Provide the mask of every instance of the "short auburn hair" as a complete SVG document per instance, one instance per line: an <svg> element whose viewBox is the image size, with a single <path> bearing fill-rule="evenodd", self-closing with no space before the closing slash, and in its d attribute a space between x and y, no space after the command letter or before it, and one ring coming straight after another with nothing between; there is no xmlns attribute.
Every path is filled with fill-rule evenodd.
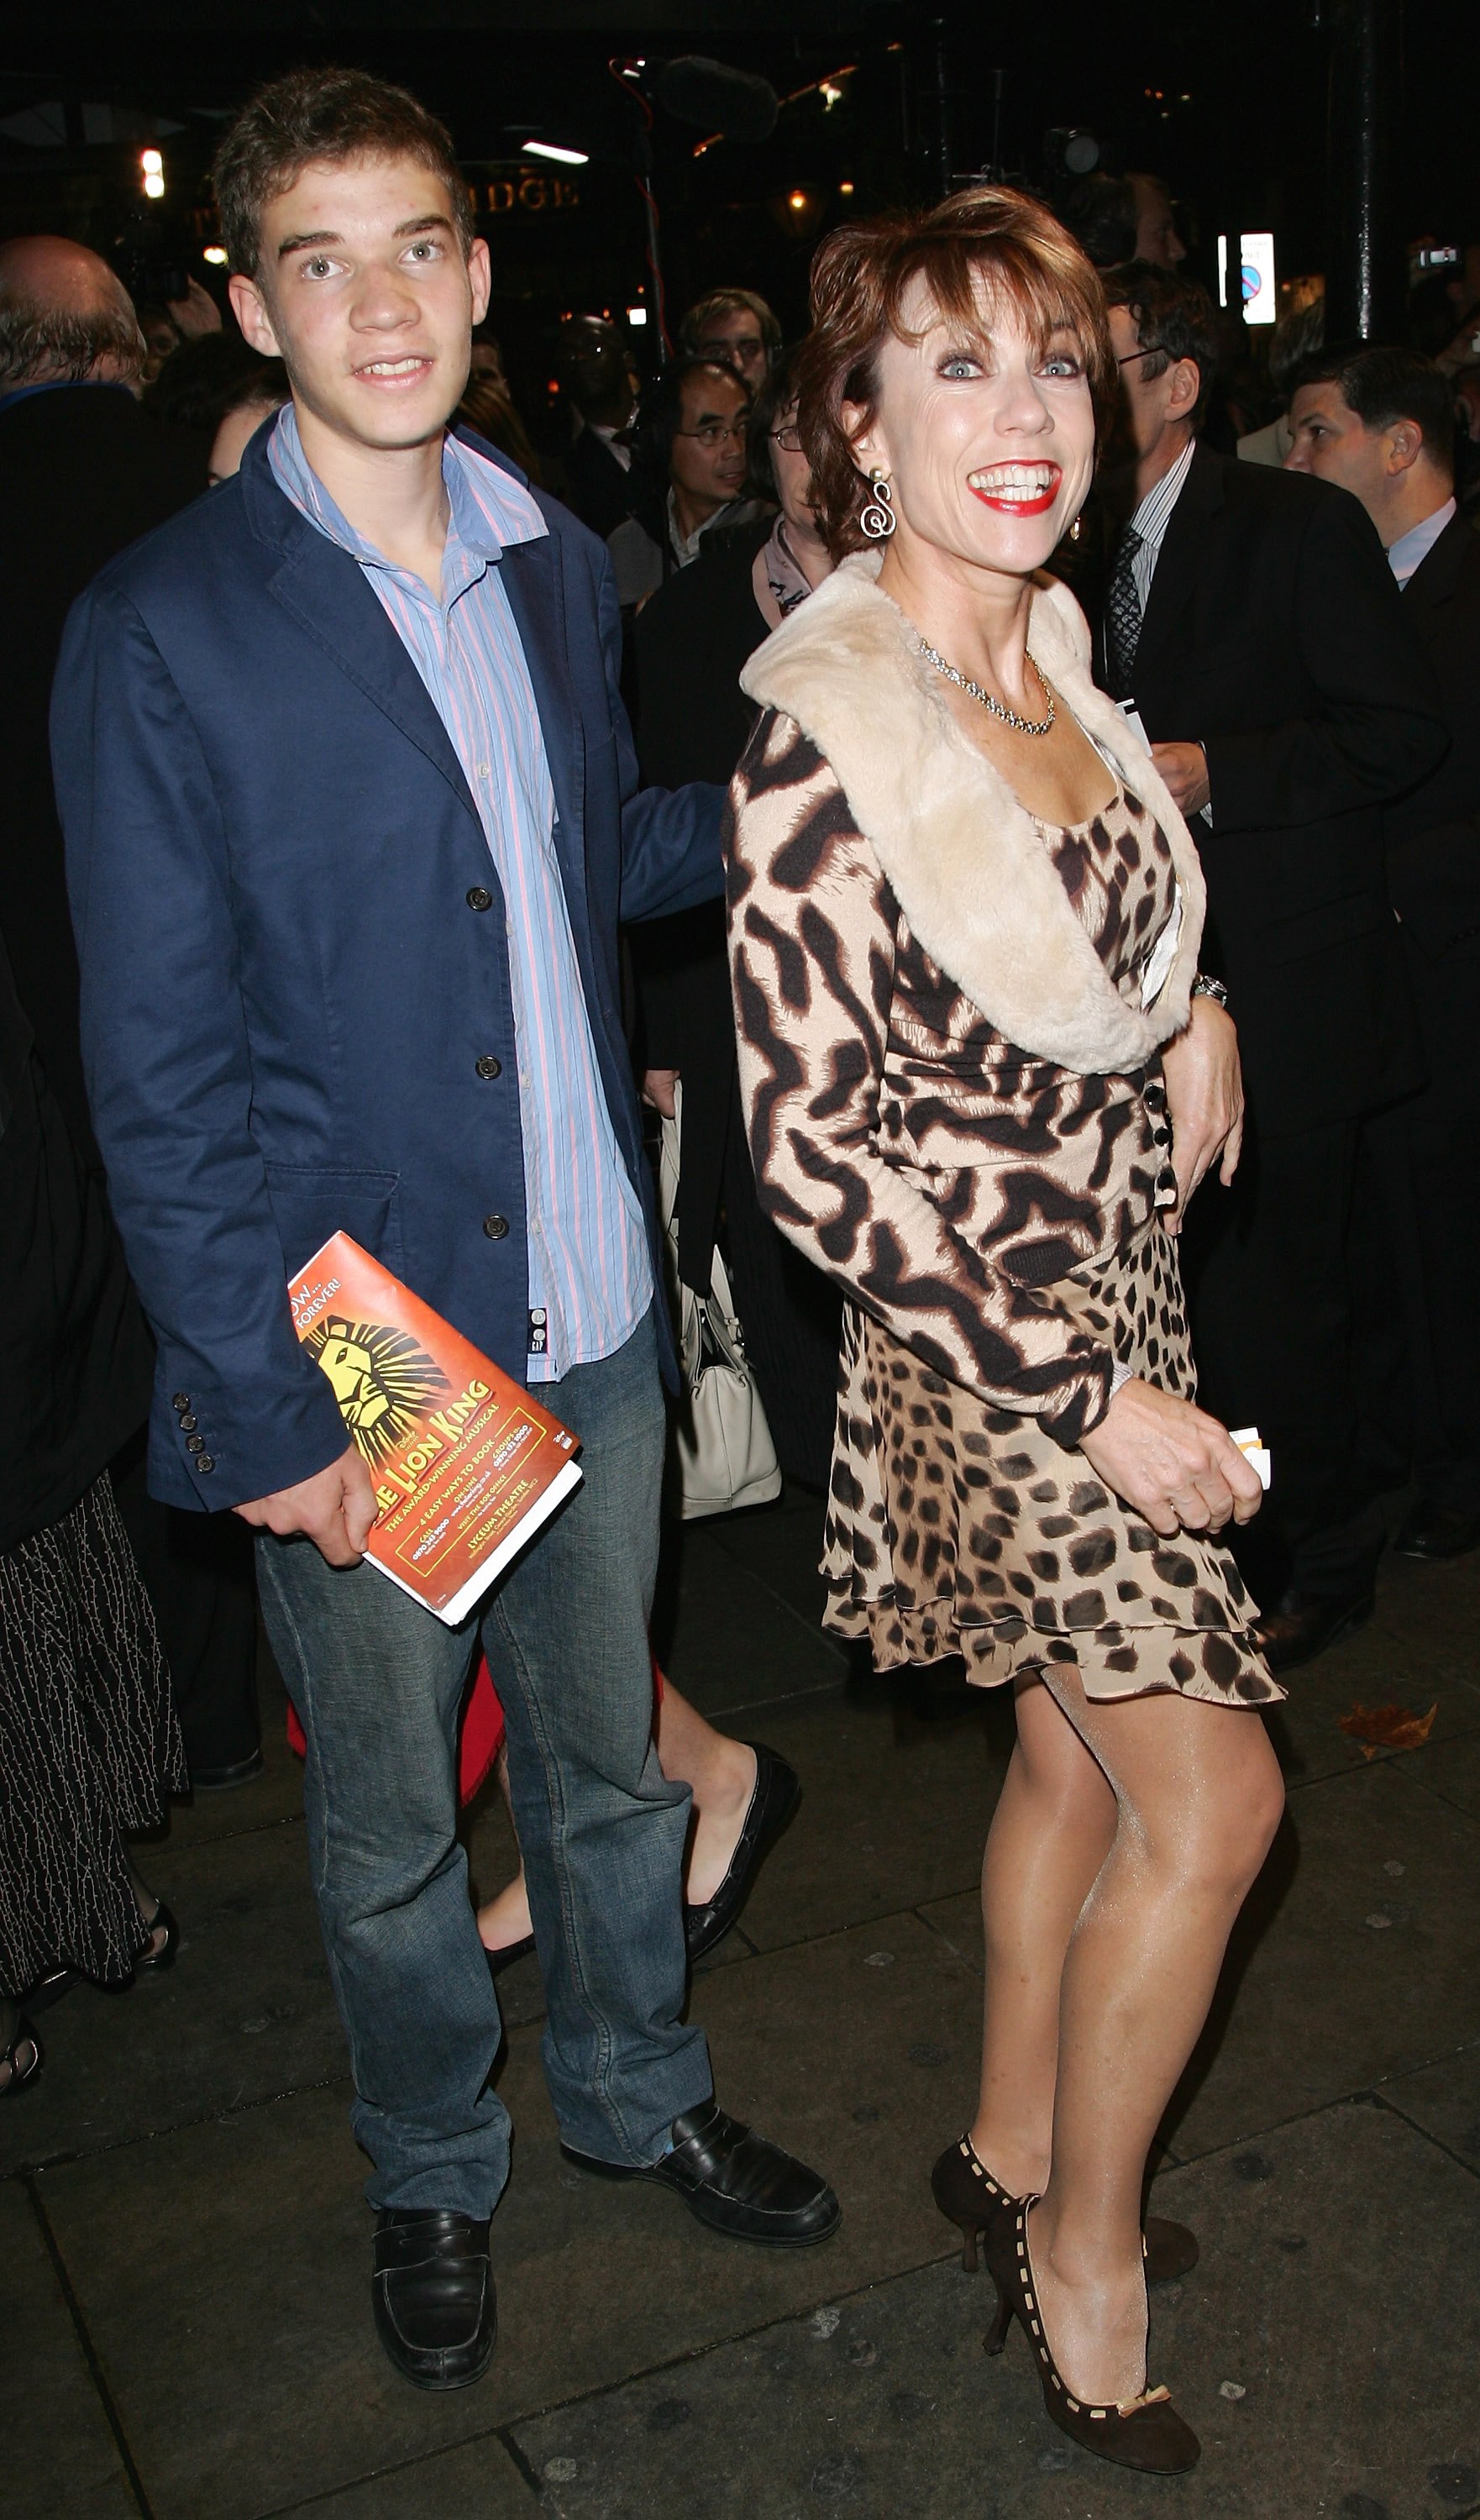
<svg viewBox="0 0 1480 2520"><path fill-rule="evenodd" d="M837 228L819 247L811 271L812 330L798 350L798 428L811 468L813 505L833 556L864 546L857 519L869 492L840 411L845 402L861 408L867 426L878 404L878 351L889 335L906 341L921 338L904 321L903 301L917 277L924 283L937 312L980 339L993 299L1010 305L1042 349L1059 327L1075 337L1099 420L1108 411L1116 377L1100 279L1073 237L1040 202L1006 187L982 186L955 194L925 212L889 215Z"/></svg>
<svg viewBox="0 0 1480 2520"><path fill-rule="evenodd" d="M412 157L444 180L449 194L452 216L466 253L475 235L471 201L447 128L406 90L357 69L306 68L286 74L257 91L231 125L219 147L212 171L222 237L231 270L255 280L258 275L261 221L269 202L290 188L310 163L368 158Z"/></svg>

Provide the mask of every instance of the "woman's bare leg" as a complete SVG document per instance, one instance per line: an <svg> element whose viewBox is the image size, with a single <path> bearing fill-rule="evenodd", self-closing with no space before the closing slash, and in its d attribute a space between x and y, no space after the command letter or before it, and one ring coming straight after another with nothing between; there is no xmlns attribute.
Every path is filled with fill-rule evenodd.
<svg viewBox="0 0 1480 2520"><path fill-rule="evenodd" d="M694 1796L694 1822L689 1848L685 1895L690 1904L701 1905L713 1896L728 1869L755 1789L757 1771L755 1753L749 1746L714 1730L665 1678L655 1730L656 1745L665 1777L689 1783Z"/></svg>
<svg viewBox="0 0 1480 2520"><path fill-rule="evenodd" d="M1144 2173L1154 2133L1206 2017L1233 1924L1272 1842L1284 1802L1278 1770L1263 1725L1253 1712L1165 1693L1109 1702L1088 1700L1078 1680L1059 1665L1045 1675L1068 1720L1103 1770L1118 1807L1114 1838L1071 1937L1061 1975L1057 2076L1049 2182L1030 2218L1029 2237L1045 2331L1067 2386L1092 2403L1124 2403L1145 2386L1145 2300L1140 2233Z"/></svg>
<svg viewBox="0 0 1480 2520"><path fill-rule="evenodd" d="M694 1823L690 1839L685 1896L692 1905L709 1900L727 1871L755 1788L756 1765L754 1750L713 1729L665 1678L655 1728L658 1755L666 1777L690 1784L694 1800ZM513 1880L478 1912L479 1932L487 1949L500 1950L526 1937L532 1929L522 1867ZM507 1759L500 1752L499 1783L508 1802Z"/></svg>
<svg viewBox="0 0 1480 2520"><path fill-rule="evenodd" d="M981 1874L986 1978L980 2102L970 2138L979 2160L1012 2194L1042 2191L1049 2178L1059 2030L1060 1977L1072 1933L1115 1836L1117 1804L1103 1772L1046 1687L1036 1677L1015 1688L1017 1739L987 1839Z"/></svg>

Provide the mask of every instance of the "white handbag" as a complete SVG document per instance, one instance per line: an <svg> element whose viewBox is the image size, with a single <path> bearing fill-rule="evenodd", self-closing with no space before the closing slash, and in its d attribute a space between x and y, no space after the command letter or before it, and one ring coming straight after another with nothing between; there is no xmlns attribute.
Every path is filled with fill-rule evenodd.
<svg viewBox="0 0 1480 2520"><path fill-rule="evenodd" d="M659 1197L669 1290L677 1320L683 1390L675 1412L675 1453L683 1519L697 1519L775 1500L782 1490L782 1475L765 1413L745 1354L741 1328L734 1306L728 1275L717 1245L713 1253L710 1292L702 1296L683 1282L677 1267L678 1236L676 1217L682 1136L681 1085L675 1084L675 1119L662 1119L659 1169Z"/></svg>

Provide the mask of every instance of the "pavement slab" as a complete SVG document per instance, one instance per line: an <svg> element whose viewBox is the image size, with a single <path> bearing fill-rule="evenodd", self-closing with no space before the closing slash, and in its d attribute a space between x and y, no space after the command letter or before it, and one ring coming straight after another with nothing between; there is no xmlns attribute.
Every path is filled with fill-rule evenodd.
<svg viewBox="0 0 1480 2520"><path fill-rule="evenodd" d="M703 1524L687 1527L668 1554L653 1619L653 1647L664 1670L699 1711L729 1731L744 1731L749 1708L818 1688L834 1688L848 1665L844 1649L825 1636L812 1617L757 1577Z"/></svg>
<svg viewBox="0 0 1480 2520"><path fill-rule="evenodd" d="M1480 2035L1480 1829L1419 1786L1401 1760L1377 1760L1368 1767L1291 1792L1278 1839L1238 1922L1207 2026L1164 2123L1165 2138L1179 2159L1212 2149L1430 2060Z"/></svg>
<svg viewBox="0 0 1480 2520"><path fill-rule="evenodd" d="M25 2520L136 2520L138 2506L92 2377L31 2201L21 2182L0 2184L0 2506Z"/></svg>
<svg viewBox="0 0 1480 2520"><path fill-rule="evenodd" d="M1021 2334L989 2365L979 2346L992 2305L988 2281L934 2264L824 2305L817 2311L515 2427L514 2436L557 2519L809 2520L822 2509L865 2520L1163 2520L1169 2512L1213 2520L1443 2520L1480 2501L1480 2402L1473 2383L1480 2323L1471 2272L1480 2235L1480 2184L1384 2109L1343 2105L1279 2135L1257 2152L1224 2153L1160 2180L1156 2201L1197 2228L1205 2255L1193 2277L1154 2298L1151 2362L1203 2441L1202 2464L1182 2481L1144 2479L1091 2458L1050 2425Z"/></svg>
<svg viewBox="0 0 1480 2520"><path fill-rule="evenodd" d="M536 2486L519 2468L498 2436L490 2435L349 2485L338 2491L283 2508L303 2520L535 2520L541 2506Z"/></svg>
<svg viewBox="0 0 1480 2520"><path fill-rule="evenodd" d="M373 2337L368 2297L370 2219L360 2196L365 2170L347 2129L348 2086L313 2091L44 2172L38 2185L111 2395L119 2408L158 2520L248 2520L450 2446L570 2395L597 2389L953 2248L928 2192L927 2168L968 2106L979 2038L971 1975L915 1916L906 1916L714 1973L701 2000L723 2103L827 2170L843 2200L840 2236L818 2250L768 2251L716 2237L657 2187L594 2181L563 2161L540 2074L536 2029L515 2031L498 2084L516 2125L515 2176L493 2228L502 2344L487 2382L446 2398L421 2396L395 2378Z"/></svg>
<svg viewBox="0 0 1480 2520"><path fill-rule="evenodd" d="M148 1877L177 1914L182 1935L175 1963L160 1975L142 1974L128 1989L111 1991L80 1983L41 2016L48 2065L23 2108L0 2112L0 2171L122 2144L345 2073L345 2054L310 1891L302 1822L278 1825L188 1847L151 1850Z"/></svg>
<svg viewBox="0 0 1480 2520"><path fill-rule="evenodd" d="M1471 2045L1412 2073L1393 2077L1379 2087L1378 2096L1480 2175L1480 2045Z"/></svg>

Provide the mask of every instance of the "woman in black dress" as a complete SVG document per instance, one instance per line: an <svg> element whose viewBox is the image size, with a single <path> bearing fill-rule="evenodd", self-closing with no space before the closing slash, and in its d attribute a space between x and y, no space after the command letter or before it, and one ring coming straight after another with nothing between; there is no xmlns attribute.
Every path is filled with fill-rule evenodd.
<svg viewBox="0 0 1480 2520"><path fill-rule="evenodd" d="M166 1792L188 1790L183 1745L150 1606L116 1510L107 1465L147 1413L152 1353L96 1176L82 1168L33 1052L31 1033L0 947L0 2092L15 2094L40 2070L41 2048L22 2006L33 1990L73 1970L111 1986L173 1957L174 1920L130 1868L121 1835L158 1822Z"/></svg>
<svg viewBox="0 0 1480 2520"><path fill-rule="evenodd" d="M718 902L633 929L631 940L639 992L647 1099L671 1115L673 1073L683 1075L683 1144L677 1216L680 1272L686 1283L706 1294L721 1215L745 1344L784 1471L808 1485L825 1487L830 1469L836 1394L839 1302L831 1285L784 1240L759 1208L739 1103L723 904ZM670 579L638 613L633 632L637 742L645 780L667 788L695 780L729 784L756 715L740 688L740 673L756 647L830 573L831 562L812 515L807 462L796 434L790 358L772 371L755 401L749 430L750 474L778 511L711 536L695 565Z"/></svg>

